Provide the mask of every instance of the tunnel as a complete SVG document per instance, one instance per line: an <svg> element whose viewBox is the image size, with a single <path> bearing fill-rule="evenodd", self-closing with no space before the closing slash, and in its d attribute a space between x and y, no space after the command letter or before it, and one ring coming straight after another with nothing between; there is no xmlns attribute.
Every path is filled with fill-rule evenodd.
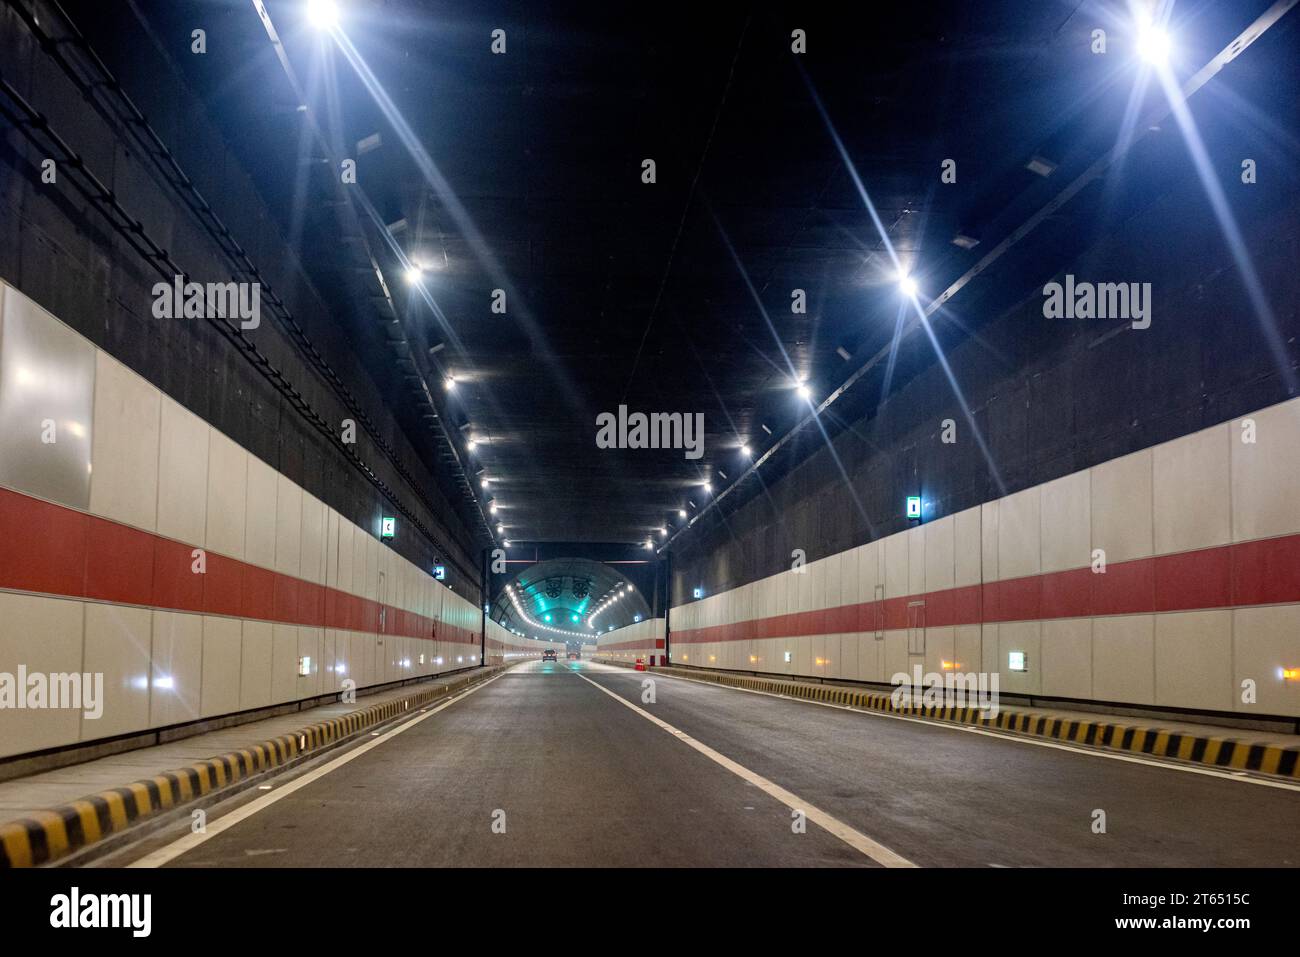
<svg viewBox="0 0 1300 957"><path fill-rule="evenodd" d="M330 941L318 902L353 892L408 918L524 908L666 928L676 919L801 933L870 899L884 915L926 926L933 903L971 921L957 940L1159 930L1247 931L1287 925L1283 891L1300 862L1300 21L1294 0L991 0L900 5L503 3L496 0L6 0L0 7L0 868L12 870L9 924L187 941L203 923L184 900L222 901L203 920L248 915L258 933ZM722 875L758 920L706 914ZM407 924L362 923L379 940Z"/></svg>

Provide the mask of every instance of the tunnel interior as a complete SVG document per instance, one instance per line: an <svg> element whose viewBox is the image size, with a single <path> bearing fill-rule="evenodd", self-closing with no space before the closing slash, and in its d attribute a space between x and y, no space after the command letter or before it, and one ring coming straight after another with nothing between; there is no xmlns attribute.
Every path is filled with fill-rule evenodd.
<svg viewBox="0 0 1300 957"><path fill-rule="evenodd" d="M227 868L562 867L1293 868L1300 762L1300 5L1291 0L924 3L904 6L522 4L455 0L140 0L94 4L9 0L0 5L0 864ZM183 834L186 813L211 810L220 827Z"/></svg>

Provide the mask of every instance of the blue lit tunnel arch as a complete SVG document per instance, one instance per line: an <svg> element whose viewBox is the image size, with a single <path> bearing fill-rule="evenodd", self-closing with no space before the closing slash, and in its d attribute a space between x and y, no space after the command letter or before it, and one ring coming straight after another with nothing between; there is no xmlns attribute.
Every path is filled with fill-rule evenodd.
<svg viewBox="0 0 1300 957"><path fill-rule="evenodd" d="M510 630L530 637L549 638L569 644L592 643L599 634L652 616L651 606L640 587L618 566L586 558L554 558L530 564L506 577L490 604L489 617Z"/></svg>

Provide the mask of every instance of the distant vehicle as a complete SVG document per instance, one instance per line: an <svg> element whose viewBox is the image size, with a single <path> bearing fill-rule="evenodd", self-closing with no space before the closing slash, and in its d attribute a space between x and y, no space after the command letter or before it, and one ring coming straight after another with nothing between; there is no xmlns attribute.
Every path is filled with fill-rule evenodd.
<svg viewBox="0 0 1300 957"><path fill-rule="evenodd" d="M542 660L545 661L549 660L552 661L558 661L557 652L553 649L549 648L544 651Z"/></svg>
<svg viewBox="0 0 1300 957"><path fill-rule="evenodd" d="M579 652L574 651L570 650L567 654L567 660L581 660L581 656Z"/></svg>

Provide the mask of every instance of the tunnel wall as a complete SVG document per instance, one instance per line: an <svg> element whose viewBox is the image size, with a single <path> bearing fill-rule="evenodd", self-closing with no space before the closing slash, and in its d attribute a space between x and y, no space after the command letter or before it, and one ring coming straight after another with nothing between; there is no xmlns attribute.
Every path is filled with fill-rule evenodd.
<svg viewBox="0 0 1300 957"><path fill-rule="evenodd" d="M208 106L181 78L162 47L144 37L131 44L106 43L97 49L193 186L257 268L263 288L261 323L241 336L262 358L238 348L207 319L157 319L152 313L154 283L175 277L137 249L142 236L166 250L189 279L202 282L249 278L194 213L195 195L174 186L175 173L162 174L123 122L109 118L124 109L106 85L96 97L113 105L96 110L11 8L0 7L0 58L6 81L47 120L49 131L79 156L82 170L108 190L135 227L118 226L74 186L82 180L67 163L59 163L56 182L44 182L42 164L51 151L44 136L38 146L0 119L0 277L320 501L363 528L399 503L430 533L426 538L412 522L391 547L419 566L448 565L448 584L474 605L479 601L478 553L485 541L472 510L459 512L460 489L426 464L436 451L426 426L398 420L405 390L374 380L363 360L373 344L374 314L371 303L339 299L315 284L303 265L304 245L291 240L211 118ZM357 422L356 441L346 446L363 464L354 463L338 440L323 434L275 382L279 381L335 430L348 418ZM69 13L85 26L116 15L83 5ZM271 292L282 301L305 342L269 306ZM81 51L65 43L60 52L94 76ZM60 36L59 17L36 4L39 19ZM310 354L322 359L342 385L333 385ZM371 421L386 453L363 425L361 414Z"/></svg>
<svg viewBox="0 0 1300 957"><path fill-rule="evenodd" d="M600 634L597 639L596 659L621 663L635 663L637 658L643 658L648 664L652 657L657 659L666 654L666 623L664 618L651 618Z"/></svg>
<svg viewBox="0 0 1300 957"><path fill-rule="evenodd" d="M854 385L847 396L820 416L832 440L810 426L793 440L790 471L750 481L749 491L708 509L672 542L672 605L688 605L697 586L714 595L788 570L795 548L816 560L907 529L905 497L923 496L927 521L954 514L1243 416L1300 395L1300 166L1279 162L1267 188L1244 187L1231 173L1222 183L1272 315L1265 317L1255 308L1192 164L1170 161L1166 190L1131 218L1104 222L1085 240L1086 248L1053 273L1025 265L988 270L971 283L1008 288L1006 296L1024 296L1017 305L986 320L981 304L964 304L965 293L934 316L931 326L945 359L938 362L930 338L918 332L899 343L899 353ZM1044 317L1043 284L1068 274L1094 281L1138 279L1151 281L1151 325L1138 331L1122 320L1061 320ZM1215 157L1237 156L1240 144L1226 143ZM954 423L953 442L943 438L948 419ZM1051 241L1035 234L1025 245Z"/></svg>
<svg viewBox="0 0 1300 957"><path fill-rule="evenodd" d="M672 662L685 665L887 683L896 672L996 671L1003 693L1242 714L1300 716L1300 681L1283 679L1282 668L1300 668L1300 399L1293 399L820 559L672 609ZM1011 652L1027 655L1027 671L1009 671ZM1257 702L1243 702L1243 681L1257 686ZM1105 572L1094 571L1095 549L1104 551Z"/></svg>
<svg viewBox="0 0 1300 957"><path fill-rule="evenodd" d="M377 529L355 525L12 288L0 284L0 673L103 673L103 716L88 719L80 709L0 710L0 757L166 727L336 692L349 677L361 688L473 666L480 652L480 610L380 540Z"/></svg>
<svg viewBox="0 0 1300 957"><path fill-rule="evenodd" d="M487 619L487 631L485 641L485 659L487 664L512 664L520 661L541 658L544 649L555 646L550 642L516 635L492 619Z"/></svg>

